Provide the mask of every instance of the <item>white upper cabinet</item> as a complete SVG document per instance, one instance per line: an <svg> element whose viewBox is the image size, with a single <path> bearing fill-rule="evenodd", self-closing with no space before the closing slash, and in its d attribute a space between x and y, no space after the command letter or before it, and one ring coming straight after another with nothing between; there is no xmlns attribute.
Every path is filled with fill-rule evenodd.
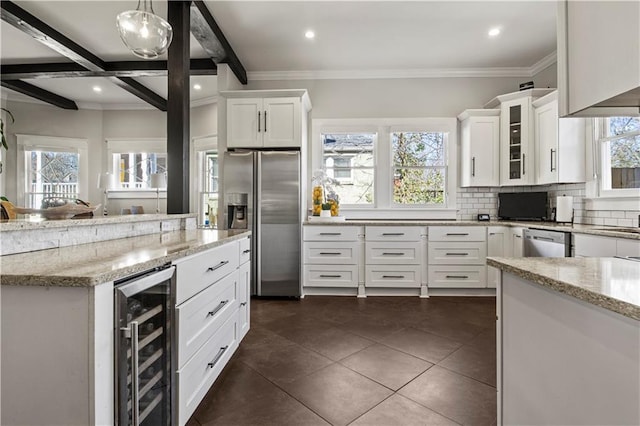
<svg viewBox="0 0 640 426"><path fill-rule="evenodd" d="M632 107L637 115L640 98L640 1L570 1L564 0L559 2L558 17L558 86L560 90L560 115L624 115L612 108L584 110L591 107Z"/></svg>
<svg viewBox="0 0 640 426"><path fill-rule="evenodd" d="M534 129L536 153L536 184L542 184L585 182L585 119L579 118L558 118L558 93L555 91L550 94L533 101L534 113Z"/></svg>
<svg viewBox="0 0 640 426"><path fill-rule="evenodd" d="M554 89L531 89L499 96L488 103L485 107L494 108L499 105L501 113L500 118L500 182L502 186L531 185L535 183L535 158L533 112L532 101L541 96L549 94Z"/></svg>
<svg viewBox="0 0 640 426"><path fill-rule="evenodd" d="M306 139L303 129L306 125L306 114L311 108L307 92L303 90L285 90L281 91L244 91L224 92L220 93L227 98L227 148L299 148Z"/></svg>
<svg viewBox="0 0 640 426"><path fill-rule="evenodd" d="M500 182L499 175L500 116L500 109L471 109L465 111L458 116L461 126L461 170L460 183L461 187L488 186L499 186Z"/></svg>

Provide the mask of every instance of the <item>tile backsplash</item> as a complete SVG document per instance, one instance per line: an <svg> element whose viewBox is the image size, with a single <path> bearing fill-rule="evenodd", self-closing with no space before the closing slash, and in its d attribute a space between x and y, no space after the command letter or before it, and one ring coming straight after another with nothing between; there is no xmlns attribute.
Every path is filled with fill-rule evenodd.
<svg viewBox="0 0 640 426"><path fill-rule="evenodd" d="M467 188L459 188L457 196L457 220L475 220L478 213L489 213L492 220L497 219L498 197L498 192L523 192L544 191L548 192L549 200L549 209L555 207L555 197L563 195L573 196L574 223L612 226L639 227L638 218L639 210L620 211L608 210L586 210L585 203L585 183L577 184L558 184L538 186L505 187L499 188L489 187Z"/></svg>

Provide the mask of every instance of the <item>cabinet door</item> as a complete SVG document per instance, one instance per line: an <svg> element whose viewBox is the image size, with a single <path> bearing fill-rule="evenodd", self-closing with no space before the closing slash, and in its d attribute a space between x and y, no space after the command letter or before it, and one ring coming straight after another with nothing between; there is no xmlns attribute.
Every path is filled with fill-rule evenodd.
<svg viewBox="0 0 640 426"><path fill-rule="evenodd" d="M574 247L575 257L608 257L617 255L616 239L600 236L581 234L573 234Z"/></svg>
<svg viewBox="0 0 640 426"><path fill-rule="evenodd" d="M262 99L252 98L246 99L227 99L227 146L230 148L258 148L263 146L264 122Z"/></svg>
<svg viewBox="0 0 640 426"><path fill-rule="evenodd" d="M239 341L243 338L249 330L250 326L250 282L251 262L245 262L239 267L238 286L238 300L239 304L238 311L238 319Z"/></svg>
<svg viewBox="0 0 640 426"><path fill-rule="evenodd" d="M263 126L261 127L264 147L301 147L301 106L299 98L289 97L284 98L265 98L263 101Z"/></svg>
<svg viewBox="0 0 640 426"><path fill-rule="evenodd" d="M471 117L463 122L461 131L462 135L462 167L461 186L499 186L499 166L500 116L491 116L489 117Z"/></svg>
<svg viewBox="0 0 640 426"><path fill-rule="evenodd" d="M558 106L557 101L553 101L534 109L535 137L535 142L537 150L537 156L536 160L537 166L537 184L543 184L558 183Z"/></svg>
<svg viewBox="0 0 640 426"><path fill-rule="evenodd" d="M508 236L507 228L501 227L489 227L488 230L487 256L493 256L498 257L507 256L508 252L506 249L506 242L508 241L507 234ZM487 287L492 288L496 288L501 276L499 269L492 267L487 267Z"/></svg>
<svg viewBox="0 0 640 426"><path fill-rule="evenodd" d="M625 239L617 238L617 248L616 252L617 256L632 256L636 257L640 256L640 240Z"/></svg>
<svg viewBox="0 0 640 426"><path fill-rule="evenodd" d="M532 136L531 97L526 97L510 101L505 101L501 105L501 185L525 185L534 183L534 162L532 146L533 145Z"/></svg>
<svg viewBox="0 0 640 426"><path fill-rule="evenodd" d="M511 228L511 251L510 255L513 257L524 257L524 245L523 232L523 228Z"/></svg>

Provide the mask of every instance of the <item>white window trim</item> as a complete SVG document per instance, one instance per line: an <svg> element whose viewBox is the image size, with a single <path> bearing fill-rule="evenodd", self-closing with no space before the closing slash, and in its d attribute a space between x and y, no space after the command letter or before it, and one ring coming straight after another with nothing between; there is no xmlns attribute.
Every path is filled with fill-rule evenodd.
<svg viewBox="0 0 640 426"><path fill-rule="evenodd" d="M88 149L88 141L85 139L61 137L46 136L22 134L16 134L17 140L17 204L25 206L25 195L28 191L26 182L27 160L25 157L25 151L45 151L76 152L79 156L78 167L78 198L83 199L87 199L88 195L88 176L89 172Z"/></svg>
<svg viewBox="0 0 640 426"><path fill-rule="evenodd" d="M361 119L312 119L312 136L310 180L312 171L323 168L322 134L334 132L372 132L378 134L374 144L375 189L373 206L340 206L341 214L354 219L380 218L405 219L455 219L457 211L456 201L457 197L457 118L444 117L442 118L383 118ZM400 205L392 203L391 176L393 162L390 135L395 131L443 132L447 134L446 155L446 205L439 207L429 207L425 205ZM306 201L310 208L310 200Z"/></svg>
<svg viewBox="0 0 640 426"><path fill-rule="evenodd" d="M616 137L605 137L606 133L606 118L593 118L592 125L593 131L588 133L591 137L591 144L589 144L588 155L590 154L592 169L591 180L586 183L585 206L586 210L606 210L617 211L640 210L640 189L623 189L613 190L605 189L610 178L608 174L609 170L605 170L605 165L610 164L608 160L610 154L604 142L614 139Z"/></svg>
<svg viewBox="0 0 640 426"><path fill-rule="evenodd" d="M118 167L113 160L113 155L117 153L134 152L141 152L166 154L166 139L106 139L108 164L108 170L117 177L119 172ZM156 189L150 188L129 188L127 189L112 189L107 192L110 199L153 198L157 198ZM163 199L166 198L166 189L159 189L159 198Z"/></svg>
<svg viewBox="0 0 640 426"><path fill-rule="evenodd" d="M200 212L202 208L201 204L200 193L204 190L203 186L203 182L201 178L204 174L203 165L201 161L201 154L210 151L218 151L218 140L217 135L206 135L208 136L197 137L193 138L190 148L190 211L198 213L198 220L200 220ZM219 157L220 159L220 152L218 152ZM217 207L220 211L220 206Z"/></svg>

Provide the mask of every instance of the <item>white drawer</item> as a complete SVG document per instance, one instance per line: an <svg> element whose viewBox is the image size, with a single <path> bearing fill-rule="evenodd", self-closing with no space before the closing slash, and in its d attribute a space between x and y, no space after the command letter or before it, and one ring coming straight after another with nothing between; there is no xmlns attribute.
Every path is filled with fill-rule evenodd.
<svg viewBox="0 0 640 426"><path fill-rule="evenodd" d="M203 346L184 367L177 371L178 395L178 409L179 425L185 425L218 376L231 357L238 345L237 334L237 316L233 314Z"/></svg>
<svg viewBox="0 0 640 426"><path fill-rule="evenodd" d="M308 264L304 266L304 287L358 287L358 265L314 265Z"/></svg>
<svg viewBox="0 0 640 426"><path fill-rule="evenodd" d="M424 227L406 226L367 226L365 229L365 237L366 241L420 241L420 237L424 230Z"/></svg>
<svg viewBox="0 0 640 426"><path fill-rule="evenodd" d="M429 265L441 264L462 265L468 264L471 265L484 265L486 261L486 255L487 247L485 242L433 242L428 244L428 261Z"/></svg>
<svg viewBox="0 0 640 426"><path fill-rule="evenodd" d="M249 261L251 258L251 239L249 238L244 238L246 239L239 240L239 264L242 264Z"/></svg>
<svg viewBox="0 0 640 426"><path fill-rule="evenodd" d="M380 287L407 288L420 287L421 283L421 267L418 265L414 266L410 265L367 265L365 268L365 287Z"/></svg>
<svg viewBox="0 0 640 426"><path fill-rule="evenodd" d="M216 281L235 270L236 270L239 264L239 252L237 240L212 249L190 256L176 260L176 304L180 304L204 289Z"/></svg>
<svg viewBox="0 0 640 426"><path fill-rule="evenodd" d="M429 279L427 284L429 288L482 288L486 287L486 266L464 266L430 265L428 272Z"/></svg>
<svg viewBox="0 0 640 426"><path fill-rule="evenodd" d="M238 272L236 271L212 285L202 292L177 307L176 313L178 336L178 368L182 367L193 355L216 331L238 308L238 301L236 297L238 293Z"/></svg>
<svg viewBox="0 0 640 426"><path fill-rule="evenodd" d="M358 235L362 233L362 228L355 226L326 226L322 225L312 226L307 225L303 227L303 237L304 241L357 241Z"/></svg>
<svg viewBox="0 0 640 426"><path fill-rule="evenodd" d="M428 241L486 241L486 226L430 226L428 229Z"/></svg>
<svg viewBox="0 0 640 426"><path fill-rule="evenodd" d="M406 241L408 242L367 242L365 250L366 252L366 264L421 264L423 259L422 251L420 242Z"/></svg>
<svg viewBox="0 0 640 426"><path fill-rule="evenodd" d="M244 263L239 268L238 275L239 273L238 288L238 300L239 304L238 311L238 319L239 341L243 338L249 330L250 326L250 287L251 263Z"/></svg>
<svg viewBox="0 0 640 426"><path fill-rule="evenodd" d="M357 264L359 256L359 244L355 242L306 242L303 244L304 250L304 264Z"/></svg>

